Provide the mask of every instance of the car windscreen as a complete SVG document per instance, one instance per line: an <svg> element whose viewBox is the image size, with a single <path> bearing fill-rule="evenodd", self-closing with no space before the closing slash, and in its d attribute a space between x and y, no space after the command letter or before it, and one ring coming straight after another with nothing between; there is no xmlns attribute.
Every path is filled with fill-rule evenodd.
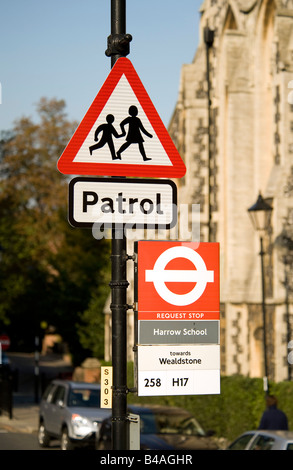
<svg viewBox="0 0 293 470"><path fill-rule="evenodd" d="M174 434L200 436L204 436L205 432L204 431L194 417L175 413L171 414L159 413L146 413L140 412L140 418L141 434Z"/></svg>
<svg viewBox="0 0 293 470"><path fill-rule="evenodd" d="M100 408L100 390L87 388L74 388L70 390L68 401L68 407L89 407Z"/></svg>

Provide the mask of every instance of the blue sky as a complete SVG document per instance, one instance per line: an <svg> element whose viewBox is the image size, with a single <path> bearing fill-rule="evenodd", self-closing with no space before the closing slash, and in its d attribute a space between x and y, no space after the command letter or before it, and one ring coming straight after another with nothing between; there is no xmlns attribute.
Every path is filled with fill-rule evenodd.
<svg viewBox="0 0 293 470"><path fill-rule="evenodd" d="M0 107L0 131L12 129L14 120L24 116L29 116L36 120L35 106L41 97L65 99L68 119L81 120L104 82L111 68L110 58L106 58L107 38L110 33L111 0L1 0L0 50L0 77L2 101ZM127 32L133 36L128 57L131 61L164 123L167 127L175 106L177 98L181 68L183 64L192 62L198 44L199 28L199 8L203 0L127 0L126 18Z"/></svg>

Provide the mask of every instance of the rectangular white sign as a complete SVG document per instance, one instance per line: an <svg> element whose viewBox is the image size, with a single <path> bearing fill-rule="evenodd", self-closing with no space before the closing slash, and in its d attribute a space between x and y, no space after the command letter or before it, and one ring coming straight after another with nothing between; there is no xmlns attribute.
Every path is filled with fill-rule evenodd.
<svg viewBox="0 0 293 470"><path fill-rule="evenodd" d="M169 180L126 179L120 178L95 178L77 177L70 181L69 188L69 221L73 226L80 227L92 227L95 223L108 226L122 224L129 228L164 228L168 229L174 227L177 222L177 188L174 182Z"/></svg>
<svg viewBox="0 0 293 470"><path fill-rule="evenodd" d="M156 346L141 346L139 345L137 349L138 373L137 378L138 396L189 395L216 394L220 394L220 345L216 345Z"/></svg>

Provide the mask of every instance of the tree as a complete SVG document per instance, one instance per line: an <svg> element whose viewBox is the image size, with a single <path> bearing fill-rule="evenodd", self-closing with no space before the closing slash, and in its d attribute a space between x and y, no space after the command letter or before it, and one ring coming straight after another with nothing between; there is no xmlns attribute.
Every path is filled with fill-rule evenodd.
<svg viewBox="0 0 293 470"><path fill-rule="evenodd" d="M107 294L102 287L106 279L110 261L109 244L107 240L96 241L89 230L75 229L68 224L67 216L68 178L58 172L56 165L77 124L68 121L65 112L65 102L61 100L42 98L37 106L39 119L37 123L26 117L19 119L11 132L2 135L0 141L0 275L0 331L5 328L9 332L12 339L12 347L30 349L33 345L33 336L38 332L40 322L44 321L56 327L75 353L82 348L78 334L79 323L82 323L82 330L86 331L83 315L97 292L101 292L100 302L103 303Z"/></svg>

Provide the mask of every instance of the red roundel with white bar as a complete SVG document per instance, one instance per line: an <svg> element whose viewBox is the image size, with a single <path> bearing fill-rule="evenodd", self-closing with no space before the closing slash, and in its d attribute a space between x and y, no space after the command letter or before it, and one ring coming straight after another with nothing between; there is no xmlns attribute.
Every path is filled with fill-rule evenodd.
<svg viewBox="0 0 293 470"><path fill-rule="evenodd" d="M188 319L219 319L219 243L213 243L144 241L136 243L137 255L137 307L139 320Z"/></svg>

